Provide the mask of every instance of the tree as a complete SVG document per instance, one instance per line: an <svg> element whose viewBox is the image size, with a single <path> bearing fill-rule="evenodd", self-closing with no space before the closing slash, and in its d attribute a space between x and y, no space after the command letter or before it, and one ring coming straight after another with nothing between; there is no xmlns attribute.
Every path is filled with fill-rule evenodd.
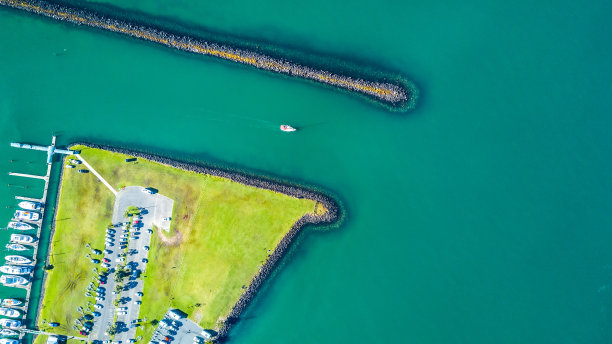
<svg viewBox="0 0 612 344"><path fill-rule="evenodd" d="M125 211L124 213L124 217L131 217L135 215L139 215L140 213L140 209L137 207L133 206L129 206Z"/></svg>

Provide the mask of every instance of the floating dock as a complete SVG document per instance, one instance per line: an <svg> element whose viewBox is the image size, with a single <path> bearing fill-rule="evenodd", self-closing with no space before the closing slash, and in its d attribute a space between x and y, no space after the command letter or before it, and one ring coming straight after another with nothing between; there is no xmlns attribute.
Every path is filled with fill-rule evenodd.
<svg viewBox="0 0 612 344"><path fill-rule="evenodd" d="M55 148L56 136L53 136L51 146L42 146L18 143L11 143L10 145L16 148L29 149L47 152L47 171L45 176L26 174L13 172L9 172L9 175L14 176L27 178L40 179L45 181L43 195L40 199L18 196L14 196L18 200L23 200L37 202L42 204L42 208L40 210L40 218L36 221L24 221L37 225L36 239L40 240L46 207L46 202L54 153L55 154L65 154L69 155L79 153L71 150L59 149ZM23 306L24 314L26 317L29 308L31 288L33 283L33 277L37 262L38 245L34 245L34 250L32 259L33 263L33 270L30 276L30 283L26 286L20 286L19 288L27 289L26 299ZM38 334L42 333L47 334L46 332L28 329L20 329L20 341L26 333L33 333ZM75 339L81 339L77 337Z"/></svg>

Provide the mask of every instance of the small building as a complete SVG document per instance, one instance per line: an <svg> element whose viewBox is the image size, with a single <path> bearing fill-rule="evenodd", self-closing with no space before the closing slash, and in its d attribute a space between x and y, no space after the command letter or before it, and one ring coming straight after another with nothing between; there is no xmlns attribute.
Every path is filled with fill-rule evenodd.
<svg viewBox="0 0 612 344"><path fill-rule="evenodd" d="M169 310L167 314L171 319L178 320L185 318L187 315L187 314L178 309L172 309L174 310Z"/></svg>

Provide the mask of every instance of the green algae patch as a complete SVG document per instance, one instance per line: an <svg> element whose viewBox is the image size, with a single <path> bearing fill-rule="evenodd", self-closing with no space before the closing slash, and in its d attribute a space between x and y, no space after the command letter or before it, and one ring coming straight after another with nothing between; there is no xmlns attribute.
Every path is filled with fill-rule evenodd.
<svg viewBox="0 0 612 344"><path fill-rule="evenodd" d="M143 275L144 287L139 317L146 320L136 333L147 343L158 322L170 307L184 310L190 318L205 328L221 328L230 313L276 247L299 219L306 215L316 215L328 211L315 200L294 197L279 192L247 185L222 177L188 171L150 160L140 158L132 162L124 161L132 156L84 146L74 146L85 160L115 189L135 185L154 188L161 194L174 200L172 223L168 232L155 228L151 241L147 267ZM73 169L64 171L55 232L51 253L55 267L49 274L40 320L57 321L62 324L58 332L65 334L77 334L71 327L80 314L76 309L80 306L87 308L86 288L93 277L93 265L84 255L90 251L84 245L94 239L96 248L103 247L104 231L111 219L114 196L92 173L82 175ZM80 283L73 283L75 273L83 278Z"/></svg>

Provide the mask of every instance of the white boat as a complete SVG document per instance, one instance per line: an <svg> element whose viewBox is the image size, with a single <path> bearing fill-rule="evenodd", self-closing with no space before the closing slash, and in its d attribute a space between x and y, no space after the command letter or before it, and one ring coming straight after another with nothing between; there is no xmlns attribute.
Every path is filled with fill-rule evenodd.
<svg viewBox="0 0 612 344"><path fill-rule="evenodd" d="M20 343L19 340L15 339L4 338L0 338L0 344L18 344Z"/></svg>
<svg viewBox="0 0 612 344"><path fill-rule="evenodd" d="M18 204L18 206L23 209L34 211L39 210L42 208L42 204L38 202L27 201L23 201Z"/></svg>
<svg viewBox="0 0 612 344"><path fill-rule="evenodd" d="M2 307L1 309L0 307L0 316L4 316L14 318L20 317L21 316L21 312L15 309Z"/></svg>
<svg viewBox="0 0 612 344"><path fill-rule="evenodd" d="M64 167L68 168L72 168L71 169L75 168L75 165L71 165L69 164Z"/></svg>
<svg viewBox="0 0 612 344"><path fill-rule="evenodd" d="M280 128L282 131L287 132L293 132L297 130L297 129L289 125L281 125Z"/></svg>
<svg viewBox="0 0 612 344"><path fill-rule="evenodd" d="M15 221L10 221L8 224L7 228L9 229L24 230L30 230L35 228L31 225L27 223Z"/></svg>
<svg viewBox="0 0 612 344"><path fill-rule="evenodd" d="M18 211L15 211L14 218L20 220L31 221L35 221L39 220L41 214L34 212L20 210L16 210Z"/></svg>
<svg viewBox="0 0 612 344"><path fill-rule="evenodd" d="M17 320L9 319L0 319L0 326L7 328L16 329L21 327L21 321Z"/></svg>
<svg viewBox="0 0 612 344"><path fill-rule="evenodd" d="M11 336L18 336L19 334L19 332L7 329L3 329L1 330L0 331L0 336L6 337Z"/></svg>
<svg viewBox="0 0 612 344"><path fill-rule="evenodd" d="M9 274L20 275L29 274L32 270L32 268L28 266L21 266L5 265L0 267L0 272Z"/></svg>
<svg viewBox="0 0 612 344"><path fill-rule="evenodd" d="M22 304L23 304L23 302L17 299L3 299L1 303L1 304L3 307L10 306L18 306Z"/></svg>
<svg viewBox="0 0 612 344"><path fill-rule="evenodd" d="M20 341L15 339L0 338L0 344L20 344Z"/></svg>
<svg viewBox="0 0 612 344"><path fill-rule="evenodd" d="M35 241L34 237L28 235L18 234L12 234L10 239L11 243L23 244L27 244L32 243Z"/></svg>
<svg viewBox="0 0 612 344"><path fill-rule="evenodd" d="M7 244L6 247L7 249L17 251L24 251L29 249L25 246L20 244L13 243L11 244Z"/></svg>
<svg viewBox="0 0 612 344"><path fill-rule="evenodd" d="M32 262L32 260L28 258L18 255L10 255L5 257L5 260L8 262L16 264L28 264Z"/></svg>
<svg viewBox="0 0 612 344"><path fill-rule="evenodd" d="M28 280L21 276L11 275L4 275L0 276L0 283L4 284L6 286L21 286L29 284Z"/></svg>
<svg viewBox="0 0 612 344"><path fill-rule="evenodd" d="M74 159L70 159L69 162L73 164L77 165L82 163L81 160Z"/></svg>

